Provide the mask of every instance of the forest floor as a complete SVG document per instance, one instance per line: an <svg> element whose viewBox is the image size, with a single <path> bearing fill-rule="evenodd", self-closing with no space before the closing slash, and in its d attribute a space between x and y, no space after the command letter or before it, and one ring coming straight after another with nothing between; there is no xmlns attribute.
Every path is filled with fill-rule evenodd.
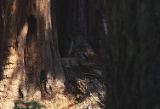
<svg viewBox="0 0 160 109"><path fill-rule="evenodd" d="M99 60L99 58L92 49L88 49L83 52L84 55L79 56L79 55L67 57L62 59L62 61L66 75L68 83L66 85L67 87L66 94L71 94L72 97L71 97L74 102L73 103L70 107L69 109L104 109L105 92L106 92L105 89L106 89L102 78L103 69Z"/></svg>
<svg viewBox="0 0 160 109"><path fill-rule="evenodd" d="M45 105L47 109L104 109L105 106L104 103L105 98L106 94L106 88L104 84L104 82L102 78L103 68L99 60L99 56L97 56L95 52L91 49L87 49L84 51L80 50L76 50L79 52L73 52L75 53L67 57L63 57L62 59L62 63L67 80L66 87L64 94L57 94L55 98L52 102L49 102L41 103Z"/></svg>
<svg viewBox="0 0 160 109"><path fill-rule="evenodd" d="M66 86L66 90L62 93L56 93L53 99L47 100L37 99L39 98L31 99L30 98L24 99L17 99L17 100L4 97L0 98L1 101L4 101L0 103L0 109L13 109L10 107L14 107L14 109L22 109L22 108L19 107L26 107L24 109L38 109L33 107L41 107L42 104L46 109L104 109L104 102L106 94L105 86L102 77L102 73L104 72L100 62L99 61L98 57L92 49L88 49L84 51L79 50L77 54L71 55L68 57L63 57L62 59L62 63L66 77L67 81ZM6 106L5 108L2 106ZM43 106L42 108L39 109L43 109Z"/></svg>

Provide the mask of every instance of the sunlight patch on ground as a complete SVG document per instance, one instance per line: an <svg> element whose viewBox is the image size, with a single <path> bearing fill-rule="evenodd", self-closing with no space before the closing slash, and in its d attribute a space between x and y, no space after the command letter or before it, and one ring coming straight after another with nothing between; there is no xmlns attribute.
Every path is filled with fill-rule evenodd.
<svg viewBox="0 0 160 109"><path fill-rule="evenodd" d="M70 109L68 107L73 104L73 101L68 99L65 95L61 94L56 94L55 98L54 99L50 101L46 101L42 102L44 106L45 104L46 108L47 109Z"/></svg>
<svg viewBox="0 0 160 109"><path fill-rule="evenodd" d="M12 109L10 108L14 106L14 101L13 101L16 96L18 92L17 89L18 89L18 85L20 81L19 82L20 78L20 75L17 76L15 80L13 80L12 84L10 84L10 80L17 67L18 56L16 51L14 50L16 49L10 48L10 56L9 54L8 58L6 62L6 65L4 67L4 80L0 82L0 89L3 89L1 90L0 99L0 109Z"/></svg>

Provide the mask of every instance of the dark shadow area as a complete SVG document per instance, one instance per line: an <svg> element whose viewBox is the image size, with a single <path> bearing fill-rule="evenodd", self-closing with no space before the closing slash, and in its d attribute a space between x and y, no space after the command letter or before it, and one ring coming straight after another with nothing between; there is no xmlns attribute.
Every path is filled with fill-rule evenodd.
<svg viewBox="0 0 160 109"><path fill-rule="evenodd" d="M83 0L81 2L69 0L71 1L59 0L61 1L56 0L56 9L57 21L59 40L60 52L62 57L67 57L66 49L68 53L72 48L72 53L68 57L76 56L75 55L71 55L77 52L69 45L72 45L72 40L79 40L74 42L73 47L75 43L82 41L76 36L82 36L82 39L88 40L86 41L96 53L101 65L104 72L102 77L106 79L105 83L107 88L107 98L106 102L107 106L107 109L148 109L159 109L159 95L160 90L159 83L160 85L159 76L159 67L160 61L159 57L160 55L159 48L160 42L159 38L160 30L160 24L158 19L160 18L160 9L157 4L159 4L159 0L151 1L153 0L144 1L146 0L138 1L139 0L133 1L129 0L129 1L103 0L88 0L82 4ZM85 27L87 35L85 36L82 28L86 20L87 27ZM78 46L79 50L85 46ZM76 85L74 81L73 86ZM77 76L80 73L76 73ZM81 11L84 9L86 11Z"/></svg>
<svg viewBox="0 0 160 109"><path fill-rule="evenodd" d="M160 62L159 58L160 54L159 49L160 46L159 36L160 25L158 23L156 19L160 17L156 15L155 7L156 9L158 5L155 5L156 0L154 1L150 0L146 2L145 0L140 1L127 1L123 2L114 0L108 0L107 5L108 26L109 28L108 32L110 38L107 39L106 48L108 52L108 58L106 58L106 69L109 76L110 77L106 76L107 80L111 79L110 80L108 87L110 87L110 93L108 93L108 98L106 103L107 103L109 109L159 109L160 88L159 86L160 82L158 78L160 77L158 73L160 71L159 66Z"/></svg>
<svg viewBox="0 0 160 109"><path fill-rule="evenodd" d="M73 10L71 10L73 6L71 5L74 3L70 2L74 0L65 1L67 0L56 0L55 3L56 14L57 26L58 36L59 50L62 57L65 57L63 56L67 55L67 51L69 50L70 40L71 42L71 36L69 36L69 32L71 31L67 31L67 28L70 29L72 24L71 21L68 21L68 17L72 15L70 15L72 11ZM71 25L67 25L67 21L69 24Z"/></svg>
<svg viewBox="0 0 160 109"><path fill-rule="evenodd" d="M45 97L44 93L47 92L46 86L47 78L47 72L44 70L42 70L40 74L40 89L42 94L42 98L44 96Z"/></svg>
<svg viewBox="0 0 160 109"><path fill-rule="evenodd" d="M0 45L0 80L4 79L3 78L3 75L4 65L9 64L7 65L11 64L13 63L6 63L7 58L9 55L9 50L11 46L12 45L8 43L11 41L9 41L11 36L11 32L8 29L8 28L11 24L11 16L9 16L11 11L11 9L9 7L9 3L4 0L1 0L0 3L0 7L3 9L0 9L0 15L2 15L2 17L0 17L0 38L1 36ZM2 10L5 9L7 10Z"/></svg>
<svg viewBox="0 0 160 109"><path fill-rule="evenodd" d="M46 78L47 72L44 70L42 70L40 74L40 84L45 83L46 83L47 79Z"/></svg>
<svg viewBox="0 0 160 109"><path fill-rule="evenodd" d="M26 39L26 45L30 44L29 43L29 40L33 39L31 37L36 34L37 28L37 20L35 16L34 15L30 15L27 20L28 24L28 31Z"/></svg>
<svg viewBox="0 0 160 109"><path fill-rule="evenodd" d="M78 103L85 101L85 99L89 98L91 93L96 93L102 96L101 102L100 107L102 106L104 109L104 99L102 94L99 90L96 90L98 86L95 85L96 81L98 81L100 85L100 86L104 83L103 79L105 78L103 76L98 74L98 70L99 71L103 73L105 72L103 66L100 65L104 64L100 61L103 60L104 62L104 58L101 58L102 53L104 53L103 49L101 48L102 46L102 41L104 44L105 37L106 37L104 33L102 20L104 12L103 6L103 2L94 1L88 0L68 0L70 1L62 0L56 0L56 11L57 25L58 37L59 47L60 53L62 57L62 61L66 61L67 62L62 62L67 80L66 86L67 88L66 92L72 93L75 97ZM104 87L98 89L105 90L105 86L101 86ZM94 65L90 63L95 60L96 62L95 61ZM97 56L90 56L90 54L95 55ZM80 65L80 63L83 64L84 65ZM91 65L87 65L87 64L91 64ZM65 67L70 67L68 68Z"/></svg>
<svg viewBox="0 0 160 109"><path fill-rule="evenodd" d="M55 3L57 23L58 39L60 53L62 57L68 56L75 50L73 49L80 45L83 40L86 40L87 29L87 25L86 7L87 1L81 0L82 1L77 0L79 1L70 0L68 1L62 0L56 0Z"/></svg>

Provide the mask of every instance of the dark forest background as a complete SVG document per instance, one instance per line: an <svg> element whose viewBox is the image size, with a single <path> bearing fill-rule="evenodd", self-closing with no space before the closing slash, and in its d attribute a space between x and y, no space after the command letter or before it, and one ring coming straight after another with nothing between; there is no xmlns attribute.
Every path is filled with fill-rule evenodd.
<svg viewBox="0 0 160 109"><path fill-rule="evenodd" d="M74 42L74 47L79 44L82 39L85 39L95 50L98 53L105 70L104 74L105 78L105 82L107 87L107 109L159 109L160 107L159 100L160 102L160 86L159 88L160 82L159 66L160 64L160 53L159 49L160 43L160 19L160 2L157 0L124 0L120 1L114 0L69 0L70 1L62 0L56 0L56 10L57 20L59 39L59 44L60 52L62 56L66 56L69 52L73 40Z"/></svg>

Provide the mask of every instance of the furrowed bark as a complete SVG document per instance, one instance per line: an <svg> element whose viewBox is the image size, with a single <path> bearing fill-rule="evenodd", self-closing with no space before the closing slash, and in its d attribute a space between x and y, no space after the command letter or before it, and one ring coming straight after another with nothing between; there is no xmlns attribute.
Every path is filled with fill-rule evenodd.
<svg viewBox="0 0 160 109"><path fill-rule="evenodd" d="M23 97L30 95L34 98L34 95L41 97L41 96L49 98L53 98L54 92L63 92L64 88L65 77L61 63L57 42L58 42L56 26L55 21L56 23L55 17L52 16L51 7L51 0L25 0L27 1L16 0L10 1L0 0L2 7L0 10L2 16L0 24L2 30L0 30L2 34L2 43L5 44L0 46L2 62L0 64L3 69L1 68L2 74L1 72L1 77L3 85L7 85L8 89L14 85L16 86L15 91L13 95ZM4 84L4 76L10 78ZM13 63L12 66L7 66L8 63ZM11 93L13 90L11 88Z"/></svg>

